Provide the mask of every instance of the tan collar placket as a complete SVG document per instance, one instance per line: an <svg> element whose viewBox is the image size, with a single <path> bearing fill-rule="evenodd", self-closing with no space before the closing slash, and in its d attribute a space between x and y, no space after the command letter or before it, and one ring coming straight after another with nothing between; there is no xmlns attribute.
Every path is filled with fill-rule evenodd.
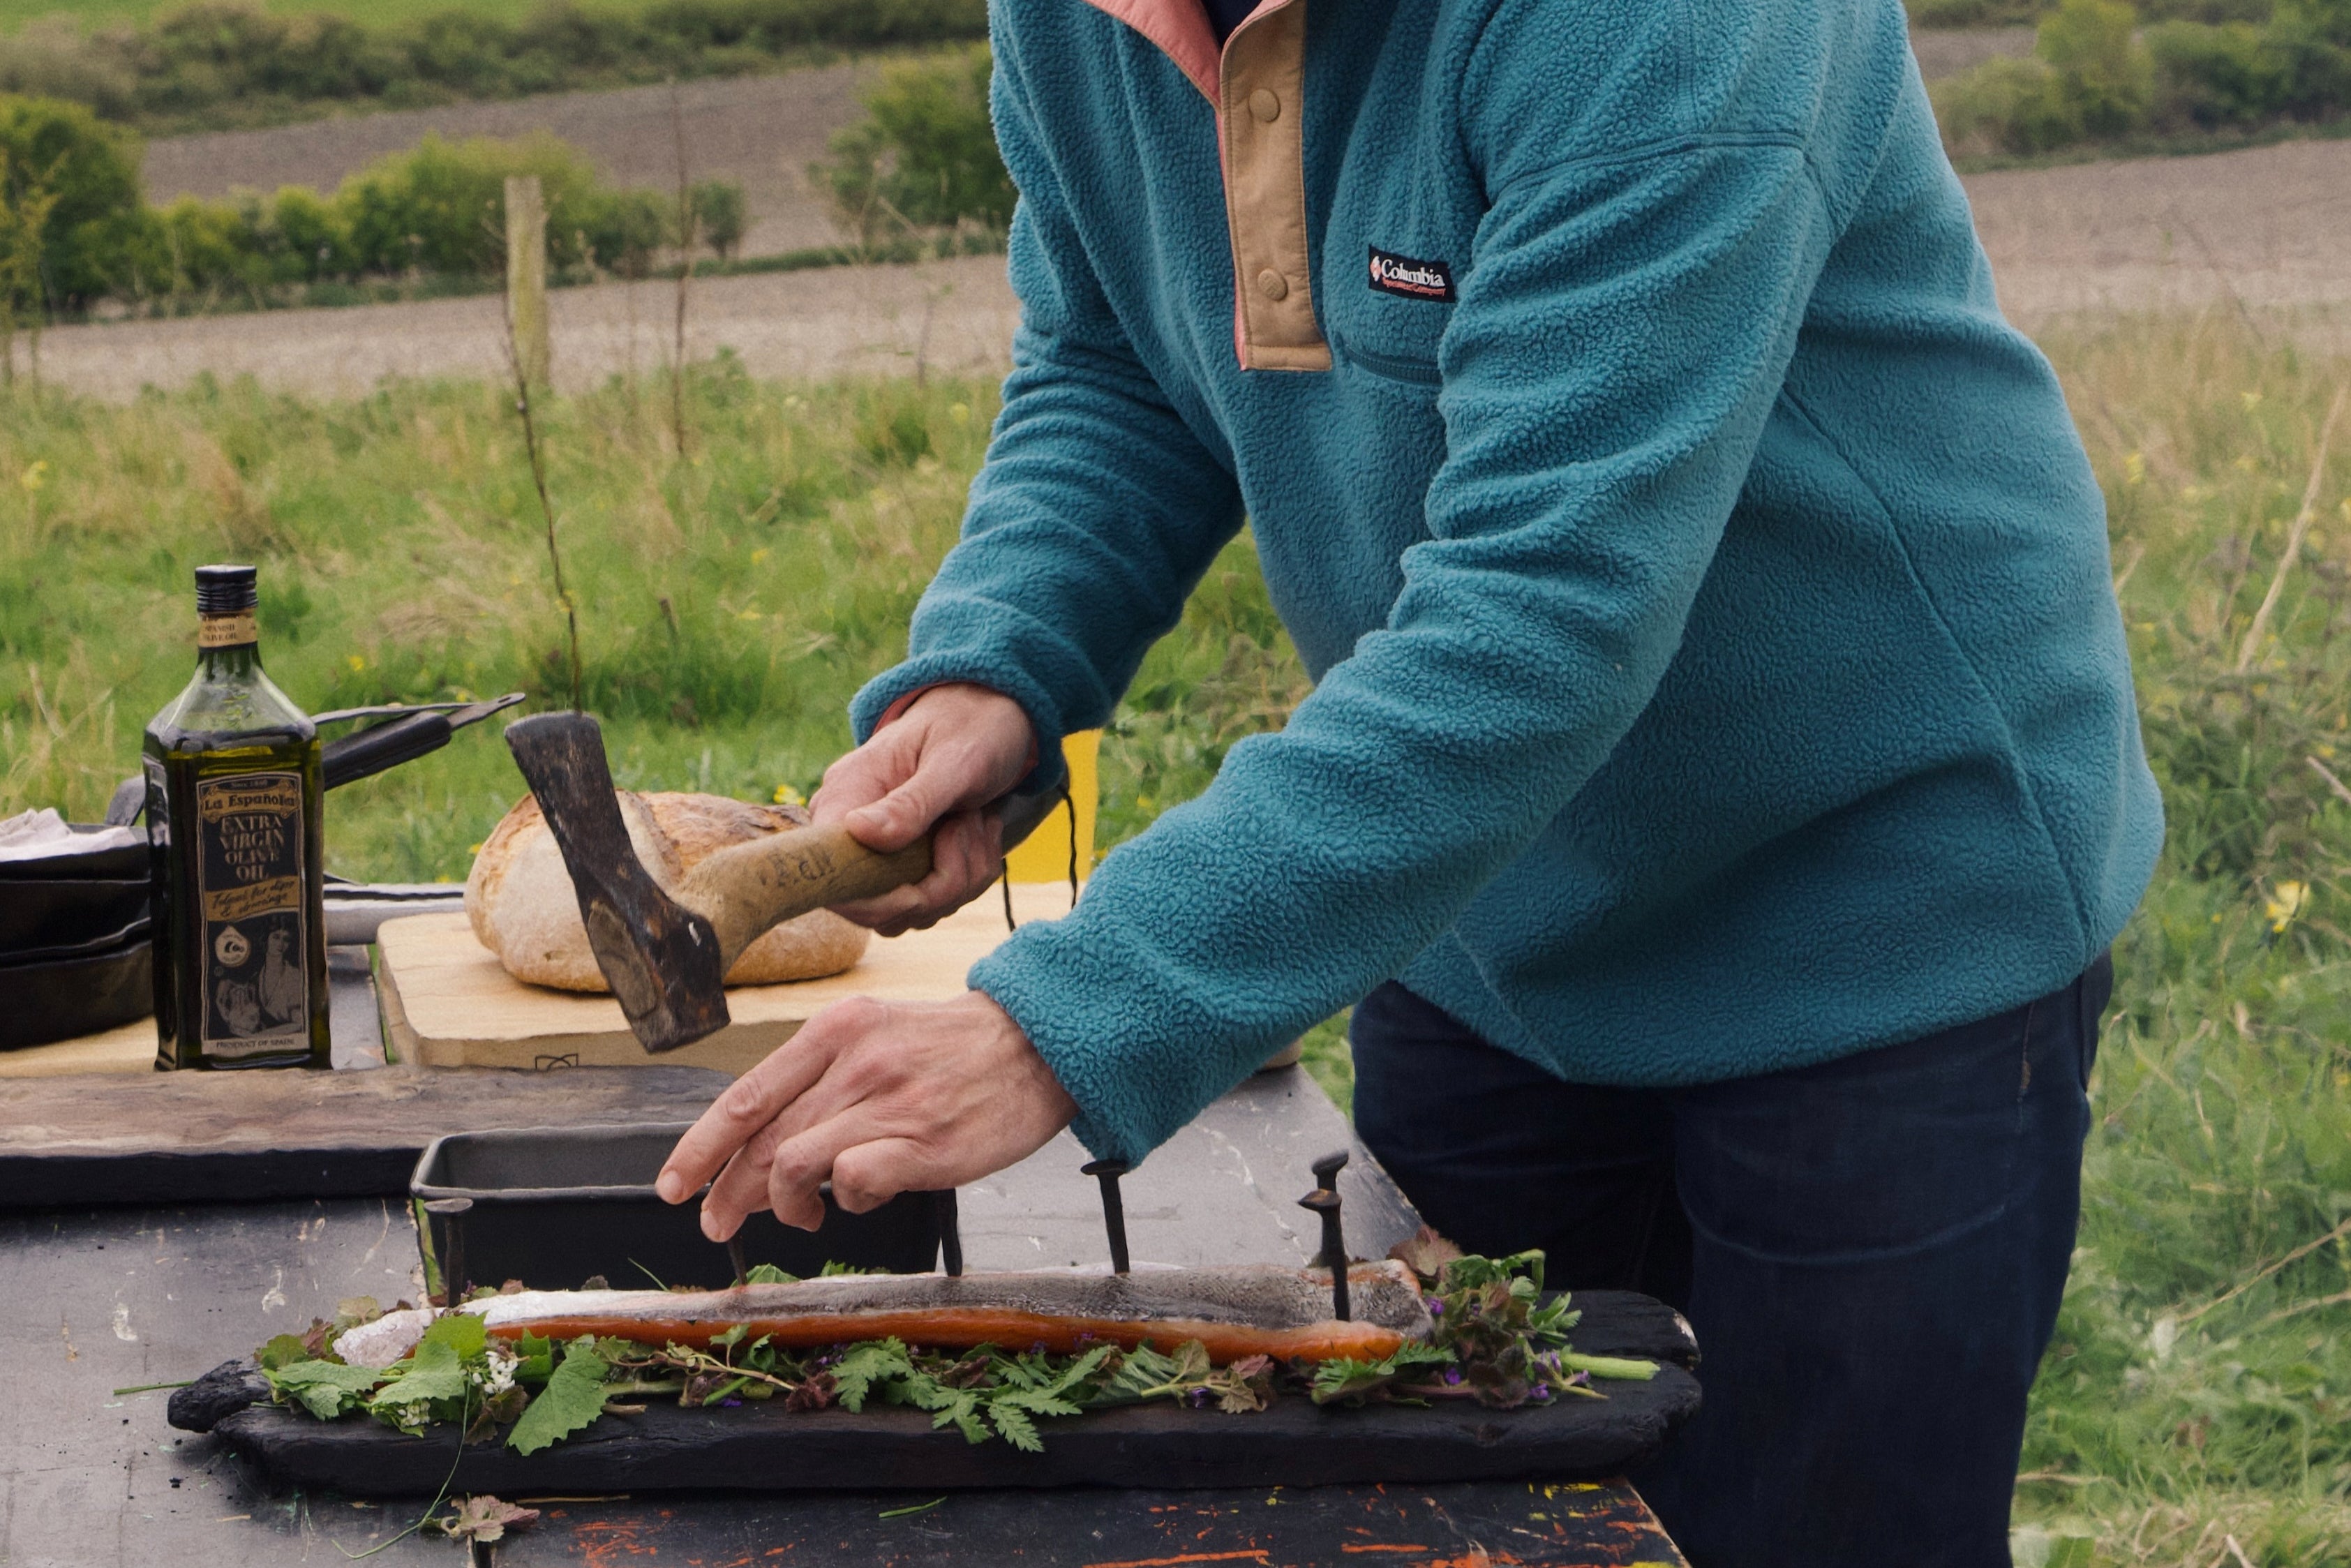
<svg viewBox="0 0 2351 1568"><path fill-rule="evenodd" d="M1306 0L1269 0L1233 33L1222 52L1218 101L1225 192L1236 285L1236 341L1241 365L1246 370L1318 371L1331 369L1332 355L1319 328L1313 306L1308 243L1302 141Z"/></svg>

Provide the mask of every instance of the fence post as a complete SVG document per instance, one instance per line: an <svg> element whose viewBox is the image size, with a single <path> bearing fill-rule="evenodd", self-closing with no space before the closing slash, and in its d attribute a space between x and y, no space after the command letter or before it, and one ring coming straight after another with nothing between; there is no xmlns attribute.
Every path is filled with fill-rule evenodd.
<svg viewBox="0 0 2351 1568"><path fill-rule="evenodd" d="M540 179L536 175L510 175L505 180L507 304L517 371L531 387L542 388L550 384L551 355L547 294L547 213Z"/></svg>

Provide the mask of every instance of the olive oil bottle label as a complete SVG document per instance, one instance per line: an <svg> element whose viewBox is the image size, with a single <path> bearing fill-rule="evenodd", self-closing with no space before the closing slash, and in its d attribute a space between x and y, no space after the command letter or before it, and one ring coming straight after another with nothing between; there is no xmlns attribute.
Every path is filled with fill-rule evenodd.
<svg viewBox="0 0 2351 1568"><path fill-rule="evenodd" d="M297 773L263 772L201 781L195 786L199 918L204 1014L199 1033L205 1054L223 1061L306 1047L309 1022L305 956L302 779Z"/></svg>

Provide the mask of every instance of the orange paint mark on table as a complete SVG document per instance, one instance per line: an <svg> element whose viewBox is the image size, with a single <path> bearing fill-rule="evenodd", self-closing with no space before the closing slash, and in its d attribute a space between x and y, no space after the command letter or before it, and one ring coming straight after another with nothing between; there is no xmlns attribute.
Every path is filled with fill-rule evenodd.
<svg viewBox="0 0 2351 1568"><path fill-rule="evenodd" d="M1434 1549L1423 1544L1377 1544L1343 1543L1339 1549L1343 1553L1406 1552L1428 1552Z"/></svg>
<svg viewBox="0 0 2351 1568"><path fill-rule="evenodd" d="M624 1557L658 1556L658 1548L640 1541L640 1523L635 1521L590 1521L577 1525L571 1535L589 1568L610 1568Z"/></svg>
<svg viewBox="0 0 2351 1568"><path fill-rule="evenodd" d="M1086 1563L1081 1568L1182 1568L1189 1564L1228 1562L1251 1562L1270 1566L1268 1552L1264 1548L1217 1552L1186 1553L1158 1558Z"/></svg>

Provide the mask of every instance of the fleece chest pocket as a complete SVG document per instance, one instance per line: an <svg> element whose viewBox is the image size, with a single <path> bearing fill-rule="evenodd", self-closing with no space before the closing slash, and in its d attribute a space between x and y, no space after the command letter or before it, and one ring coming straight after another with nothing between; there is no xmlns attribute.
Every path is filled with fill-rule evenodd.
<svg viewBox="0 0 2351 1568"><path fill-rule="evenodd" d="M1364 243L1353 247L1353 264L1341 274L1334 256L1327 308L1342 354L1352 369L1385 382L1432 389L1439 384L1438 345L1452 318L1459 285L1458 267L1437 246L1406 243L1392 246Z"/></svg>

